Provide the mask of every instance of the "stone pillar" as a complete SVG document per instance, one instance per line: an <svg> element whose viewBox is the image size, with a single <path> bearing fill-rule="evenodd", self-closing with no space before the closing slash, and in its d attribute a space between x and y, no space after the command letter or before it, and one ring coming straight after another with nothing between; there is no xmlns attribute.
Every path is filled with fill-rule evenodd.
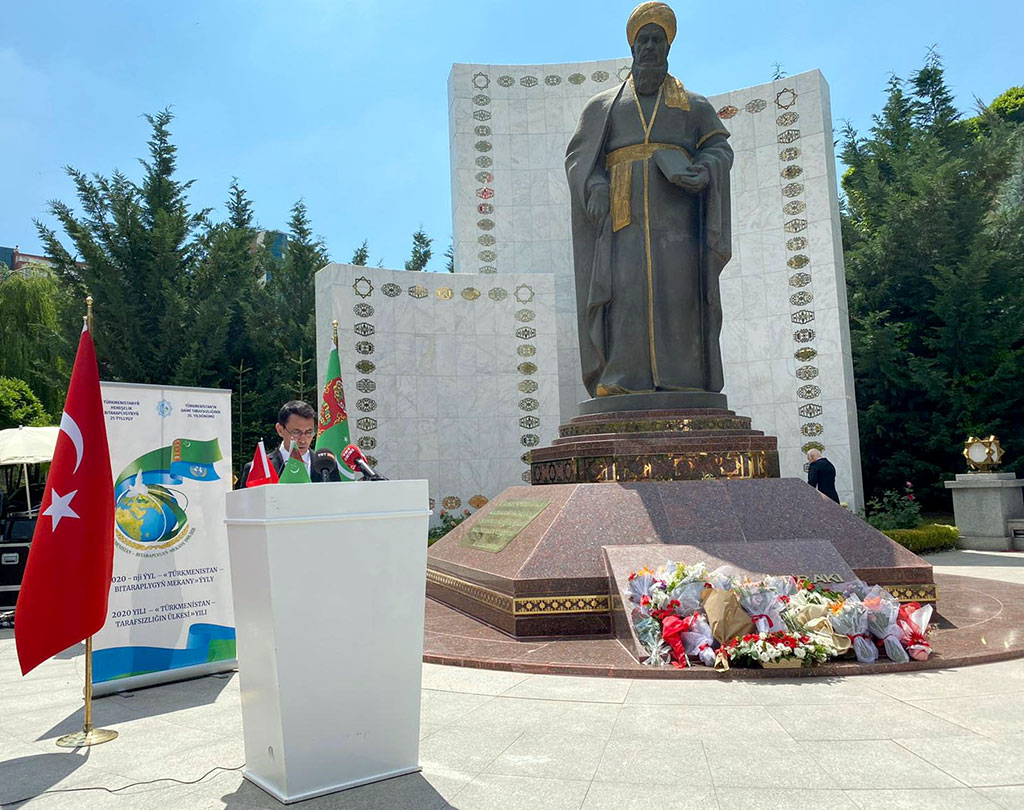
<svg viewBox="0 0 1024 810"><path fill-rule="evenodd" d="M1014 473L969 473L957 475L955 480L945 482L945 487L952 490L955 520L959 533L959 547L976 550L1003 551L1011 550L1012 543L1008 525L1008 520L1024 518L1024 480L1017 480Z"/></svg>

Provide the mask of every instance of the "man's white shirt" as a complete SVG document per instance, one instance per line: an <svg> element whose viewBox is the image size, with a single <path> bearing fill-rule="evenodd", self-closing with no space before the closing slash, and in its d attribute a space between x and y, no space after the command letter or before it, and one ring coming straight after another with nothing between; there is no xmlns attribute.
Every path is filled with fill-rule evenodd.
<svg viewBox="0 0 1024 810"><path fill-rule="evenodd" d="M311 474L311 453L308 449L303 455L302 458L307 470L307 473ZM278 452L282 460L282 467L289 457L289 453L282 442L278 449Z"/></svg>

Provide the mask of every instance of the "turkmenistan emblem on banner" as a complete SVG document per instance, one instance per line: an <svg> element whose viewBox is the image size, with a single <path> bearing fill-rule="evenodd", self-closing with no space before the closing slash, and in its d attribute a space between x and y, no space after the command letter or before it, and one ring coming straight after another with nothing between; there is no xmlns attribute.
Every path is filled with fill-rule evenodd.
<svg viewBox="0 0 1024 810"><path fill-rule="evenodd" d="M172 487L179 486L186 480L205 482L220 479L213 465L222 458L218 439L203 441L179 437L170 445L143 454L122 470L115 482L115 540L122 549L144 556L162 553L187 541L195 531L189 527L187 512L188 500L183 492Z"/></svg>

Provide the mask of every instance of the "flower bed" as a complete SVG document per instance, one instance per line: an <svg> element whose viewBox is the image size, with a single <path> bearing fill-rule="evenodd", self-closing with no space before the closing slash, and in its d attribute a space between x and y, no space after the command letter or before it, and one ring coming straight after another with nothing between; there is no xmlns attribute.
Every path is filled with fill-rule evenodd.
<svg viewBox="0 0 1024 810"><path fill-rule="evenodd" d="M932 607L900 603L883 588L855 580L827 591L808 581L784 576L768 576L758 580L731 576L725 566L710 572L703 562L690 565L669 562L656 571L646 568L630 574L623 598L638 638L646 652L645 665L689 667L692 659L723 672L731 667L809 667L842 657L853 657L866 664L878 659L880 651L892 661L924 660L931 653L927 637Z"/></svg>

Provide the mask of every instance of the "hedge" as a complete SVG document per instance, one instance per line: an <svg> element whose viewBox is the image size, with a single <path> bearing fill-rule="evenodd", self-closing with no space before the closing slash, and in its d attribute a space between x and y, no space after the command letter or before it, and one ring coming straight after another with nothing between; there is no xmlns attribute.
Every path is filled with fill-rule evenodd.
<svg viewBox="0 0 1024 810"><path fill-rule="evenodd" d="M884 534L907 549L917 554L937 552L955 548L958 540L958 531L955 526L941 525L929 525L920 528L912 529L900 529L884 530Z"/></svg>

